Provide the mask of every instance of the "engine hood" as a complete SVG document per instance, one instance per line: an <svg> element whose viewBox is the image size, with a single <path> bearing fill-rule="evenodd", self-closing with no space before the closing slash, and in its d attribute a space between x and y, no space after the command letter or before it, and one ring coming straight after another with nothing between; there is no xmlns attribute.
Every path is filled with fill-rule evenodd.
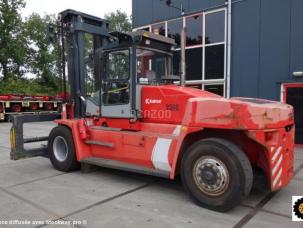
<svg viewBox="0 0 303 228"><path fill-rule="evenodd" d="M294 124L293 107L289 105L278 102L260 99L248 98L240 98L242 97L228 99L215 97L216 98L193 98L189 99L186 110L194 110L191 113L187 111L184 117L189 117L183 121L190 125L203 125L204 127L208 127L240 129L267 129L280 128Z"/></svg>
<svg viewBox="0 0 303 228"><path fill-rule="evenodd" d="M267 129L284 127L294 123L292 106L277 102L266 100L250 98L235 98L227 99L209 92L186 87L172 86L146 86L142 88L141 100L143 121L150 122L157 122L179 124L190 126L232 129Z"/></svg>

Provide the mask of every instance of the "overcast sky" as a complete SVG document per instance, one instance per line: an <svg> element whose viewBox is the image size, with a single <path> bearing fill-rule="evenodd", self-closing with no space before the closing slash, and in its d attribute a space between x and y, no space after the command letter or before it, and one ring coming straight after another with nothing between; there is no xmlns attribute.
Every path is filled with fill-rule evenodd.
<svg viewBox="0 0 303 228"><path fill-rule="evenodd" d="M119 9L125 12L129 15L131 15L131 9L132 7L131 0L25 0L27 8L23 9L22 16L26 17L34 12L38 13L43 16L45 13L50 14L57 14L62 11L66 9L72 9L80 11L97 16L102 18L104 14L114 11Z"/></svg>

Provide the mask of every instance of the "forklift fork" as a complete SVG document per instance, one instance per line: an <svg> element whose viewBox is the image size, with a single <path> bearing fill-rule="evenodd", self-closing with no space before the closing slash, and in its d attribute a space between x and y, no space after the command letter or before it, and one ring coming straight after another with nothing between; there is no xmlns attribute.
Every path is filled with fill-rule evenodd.
<svg viewBox="0 0 303 228"><path fill-rule="evenodd" d="M55 120L60 118L60 114L39 114L35 115L17 115L11 116L12 126L10 131L10 135L11 149L10 156L11 160L18 160L24 158L39 156L47 156L47 146L42 144L40 148L28 149L25 148L24 144L38 142L43 142L48 141L48 136L33 137L29 138L24 138L24 134L23 127L24 123L42 122L51 121Z"/></svg>

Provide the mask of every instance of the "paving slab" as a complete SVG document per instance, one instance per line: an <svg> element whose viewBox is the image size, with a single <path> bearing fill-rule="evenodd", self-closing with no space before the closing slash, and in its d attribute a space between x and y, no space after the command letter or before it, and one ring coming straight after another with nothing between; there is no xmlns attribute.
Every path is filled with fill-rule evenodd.
<svg viewBox="0 0 303 228"><path fill-rule="evenodd" d="M142 179L136 178L129 178L122 173L116 174L116 173L97 171L97 172L86 174L79 172L70 173L65 175L57 176L39 181L10 188L15 194L20 195L31 201L34 201L42 207L47 206L48 209L62 216L84 208L95 203L109 198L133 189L137 188L146 184L147 182Z"/></svg>
<svg viewBox="0 0 303 228"><path fill-rule="evenodd" d="M23 129L25 138L26 137L34 137L38 135L41 136L48 136L49 132L56 126L56 124L52 122L43 122L41 123L25 123Z"/></svg>
<svg viewBox="0 0 303 228"><path fill-rule="evenodd" d="M11 123L0 123L0 142L2 141L3 137L7 136L9 134L11 126Z"/></svg>
<svg viewBox="0 0 303 228"><path fill-rule="evenodd" d="M0 144L0 153L7 153L5 152L10 151L11 148L10 141L6 141L4 144L4 142Z"/></svg>
<svg viewBox="0 0 303 228"><path fill-rule="evenodd" d="M303 168L301 168L295 176L295 178L297 178L302 179L302 184L303 186ZM303 191L302 194L303 196Z"/></svg>
<svg viewBox="0 0 303 228"><path fill-rule="evenodd" d="M1 211L0 218L0 222L14 220L25 221L25 220L30 222L31 223L34 221L42 221L54 219L55 217L23 201L0 190L0 205ZM36 225L5 225L1 224L0 227L36 227Z"/></svg>
<svg viewBox="0 0 303 228"><path fill-rule="evenodd" d="M283 217L276 215L271 214L264 212L259 212L256 216L251 219L246 225L243 226L246 228L254 228L258 227L263 228L287 228L285 227L292 228L302 228L302 223L298 222L293 222L292 223L291 218Z"/></svg>
<svg viewBox="0 0 303 228"><path fill-rule="evenodd" d="M298 159L303 160L303 148L299 148L299 147L295 149L295 159L297 160Z"/></svg>
<svg viewBox="0 0 303 228"><path fill-rule="evenodd" d="M14 162L10 160L10 149L6 148L4 148L0 147L0 168L1 166L1 165L6 164L7 164Z"/></svg>
<svg viewBox="0 0 303 228"><path fill-rule="evenodd" d="M48 158L36 157L38 158L33 158L16 161L11 161L0 165L0 187L7 187L24 183L36 180L54 176L56 175L63 174L62 172L55 170L52 166Z"/></svg>
<svg viewBox="0 0 303 228"><path fill-rule="evenodd" d="M295 172L302 166L303 162L303 160L295 160L294 163L294 168Z"/></svg>
<svg viewBox="0 0 303 228"><path fill-rule="evenodd" d="M241 218L251 210L240 206L227 213L219 213L202 208L193 203L179 185L174 182L165 181L161 181L150 186L100 205L66 218L69 220L87 220L87 227L93 228L106 227L118 228L123 227L127 227L131 228L136 227L157 227L161 228L178 227L212 227L233 227L237 222Z"/></svg>
<svg viewBox="0 0 303 228"><path fill-rule="evenodd" d="M0 143L1 145L5 145L7 143L7 139L9 139L9 133L1 133L0 131Z"/></svg>
<svg viewBox="0 0 303 228"><path fill-rule="evenodd" d="M249 195L241 204L241 205L245 206L254 207L258 205L267 195L269 193L269 189L267 188L263 188L265 189L256 190L252 190Z"/></svg>
<svg viewBox="0 0 303 228"><path fill-rule="evenodd" d="M293 179L291 183L286 187L278 192L277 193L263 208L268 211L281 214L287 216L291 216L292 206L292 196L302 195L303 193L303 182L298 180Z"/></svg>

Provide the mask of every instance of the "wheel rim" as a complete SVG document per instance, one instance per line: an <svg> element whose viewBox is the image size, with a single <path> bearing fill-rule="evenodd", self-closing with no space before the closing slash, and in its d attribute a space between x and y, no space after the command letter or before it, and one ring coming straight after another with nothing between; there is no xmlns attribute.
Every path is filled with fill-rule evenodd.
<svg viewBox="0 0 303 228"><path fill-rule="evenodd" d="M51 103L46 103L46 107L45 105L46 110L50 111L50 109L51 111L53 107Z"/></svg>
<svg viewBox="0 0 303 228"><path fill-rule="evenodd" d="M30 107L32 111L33 110L37 110L38 108L38 104L36 103L31 103Z"/></svg>
<svg viewBox="0 0 303 228"><path fill-rule="evenodd" d="M228 187L229 183L229 173L227 168L225 164L219 159L215 157L211 156L203 156L195 162L193 173L194 180L198 188L204 193L211 196L217 196L221 195L225 192Z"/></svg>
<svg viewBox="0 0 303 228"><path fill-rule="evenodd" d="M66 160L68 153L68 148L66 140L62 137L61 136L57 136L54 140L53 145L53 149L55 158L60 162L62 162Z"/></svg>
<svg viewBox="0 0 303 228"><path fill-rule="evenodd" d="M21 108L22 109L20 105L14 105L12 108L14 112L21 112Z"/></svg>

